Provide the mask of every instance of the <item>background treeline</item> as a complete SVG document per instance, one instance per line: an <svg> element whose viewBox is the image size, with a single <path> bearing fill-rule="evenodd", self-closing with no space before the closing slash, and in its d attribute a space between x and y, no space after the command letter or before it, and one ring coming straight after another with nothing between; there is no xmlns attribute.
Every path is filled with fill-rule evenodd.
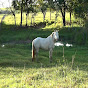
<svg viewBox="0 0 88 88"><path fill-rule="evenodd" d="M15 10L20 10L21 12L21 24L20 24L22 27L22 13L25 12L26 14L26 27L27 25L27 16L31 13L33 13L32 18L36 15L36 13L41 11L43 15L43 21L45 21L46 13L48 9L50 12L50 19L51 21L51 16L52 12L51 14L52 11L56 11L55 18L55 22L56 22L58 15L61 14L62 18L63 26L66 26L66 12L68 12L70 17L69 21L70 19L69 25L71 25L72 21L71 22L72 16L73 13L76 18L80 18L82 19L84 23L82 24L86 27L81 30L78 30L78 32L72 33L76 36L71 38L74 38L70 40L74 40L77 44L84 44L86 43L87 45L88 31L88 27L87 29L88 25L87 27L88 21L88 0L13 0L12 5L13 6Z"/></svg>
<svg viewBox="0 0 88 88"><path fill-rule="evenodd" d="M27 26L33 26L33 27L38 29L41 27L39 26L44 27L45 27L48 22L48 26L50 26L50 30L51 28L52 30L54 25L52 26L51 24L55 23L56 28L53 29L59 29L61 27L57 25L61 22L56 21L59 19L63 20L61 21L63 25L63 27L64 27L68 25L70 25L69 28L65 28L63 29L62 27L63 31L62 32L63 36L62 34L62 39L67 40L67 39L72 41L72 43L75 42L76 44L83 45L85 44L88 45L88 0L13 0L12 3L11 7L7 9L5 13L2 17L1 19L1 23L2 25L4 18L9 14L13 14L10 16L15 18L14 19L15 26L18 25L18 20L20 20L20 24L19 24L21 27L24 26L23 19L24 21L24 14L26 19L25 24ZM73 19L75 20L77 18L78 19L77 22L74 21L74 23L78 25L79 23L80 25L80 18L82 22L81 28L79 25L80 28L76 27L73 26ZM37 17L41 19L40 20L43 20L38 22L40 22L38 26L37 23L35 20L37 15L40 15L40 16ZM67 22L66 18L67 20L67 15L65 14L68 14L69 17ZM48 20L46 20L47 16L47 11L48 13ZM43 13L42 14L42 16L40 14L39 12ZM65 35L66 31L67 32L66 37ZM19 13L20 16L16 15ZM75 19L73 17L74 14L75 18ZM30 20L30 24L29 25L29 20ZM7 20L10 19L9 17ZM51 19L55 18L54 19L54 20ZM68 30L64 31L66 29ZM3 27L6 28L8 27ZM42 17L42 19L40 18ZM10 21L9 23L11 23ZM0 28L1 30L1 26ZM70 29L70 33L69 31ZM30 16L30 19L29 18ZM72 30L74 31L71 31Z"/></svg>
<svg viewBox="0 0 88 88"><path fill-rule="evenodd" d="M51 14L52 10L56 11L56 18L55 16L56 20L59 14L59 12L61 13L63 22L63 26L67 25L66 24L65 18L66 14L66 12L69 12L70 20L70 26L71 24L71 15L73 14L77 17L79 17L85 20L87 20L88 10L88 0L13 0L12 5L14 9L16 9L13 11L12 9L12 12L14 16L15 19L15 10L18 10L22 11L21 12L21 24L20 24L22 27L22 13L25 12L27 17L29 15L27 14L33 13L33 14L32 18L33 17L35 16L37 12L41 11L43 15L43 20L45 20L46 13L47 9L50 10L50 20L51 18ZM26 24L27 26L27 23Z"/></svg>

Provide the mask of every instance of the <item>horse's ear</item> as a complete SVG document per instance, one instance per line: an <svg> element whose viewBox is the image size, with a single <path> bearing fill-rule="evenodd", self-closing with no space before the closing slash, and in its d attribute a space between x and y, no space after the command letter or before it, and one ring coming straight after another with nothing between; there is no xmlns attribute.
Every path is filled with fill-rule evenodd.
<svg viewBox="0 0 88 88"><path fill-rule="evenodd" d="M54 32L59 32L59 30L54 30Z"/></svg>
<svg viewBox="0 0 88 88"><path fill-rule="evenodd" d="M55 32L52 32L52 36L54 33Z"/></svg>
<svg viewBox="0 0 88 88"><path fill-rule="evenodd" d="M54 33L53 31L52 34L52 38L54 34Z"/></svg>
<svg viewBox="0 0 88 88"><path fill-rule="evenodd" d="M55 30L58 32L59 32L59 30Z"/></svg>
<svg viewBox="0 0 88 88"><path fill-rule="evenodd" d="M56 30L53 31L56 32Z"/></svg>
<svg viewBox="0 0 88 88"><path fill-rule="evenodd" d="M57 30L58 32L60 31L58 30Z"/></svg>

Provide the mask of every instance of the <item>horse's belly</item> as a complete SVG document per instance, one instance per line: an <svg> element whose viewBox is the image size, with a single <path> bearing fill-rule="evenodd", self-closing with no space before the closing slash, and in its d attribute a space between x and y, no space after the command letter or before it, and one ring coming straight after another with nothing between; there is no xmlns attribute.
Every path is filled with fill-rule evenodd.
<svg viewBox="0 0 88 88"><path fill-rule="evenodd" d="M40 46L41 49L45 50L49 50L49 47L44 46Z"/></svg>
<svg viewBox="0 0 88 88"><path fill-rule="evenodd" d="M40 44L40 48L45 50L49 50L49 43L44 41L43 40Z"/></svg>

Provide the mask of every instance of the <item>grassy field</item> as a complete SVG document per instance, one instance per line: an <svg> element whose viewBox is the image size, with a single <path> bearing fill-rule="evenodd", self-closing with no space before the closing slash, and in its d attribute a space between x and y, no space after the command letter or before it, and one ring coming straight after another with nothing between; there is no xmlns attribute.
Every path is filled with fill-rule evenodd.
<svg viewBox="0 0 88 88"><path fill-rule="evenodd" d="M88 88L88 47L86 46L79 46L74 43L73 46L74 47L55 47L53 53L53 61L51 64L49 61L49 54L47 50L46 52L40 49L39 56L39 61L37 62L32 62L31 57L31 42L36 36L46 37L51 34L54 29L59 29L59 27L61 27L61 24L55 26L55 24L48 25L45 27L41 29L22 28L17 27L17 28L14 29L14 26L10 26L14 24L9 21L9 24L5 18L4 22L7 23L3 25L3 30L0 31L0 88ZM70 39L68 38L72 36L72 35L75 36L74 33L75 33L73 29L74 29L72 26L72 30L64 30L64 28L61 28L60 32L60 38L64 38L63 42L68 42L72 43L72 41L71 40L75 37L73 37ZM22 41L28 41L26 40L30 40L30 43L25 43ZM81 28L77 26L76 29L77 29ZM63 54L63 50L64 48L64 52ZM37 17L39 15L38 13ZM13 19L8 19L11 20ZM67 27L66 29L68 29ZM74 21L74 18L73 19Z"/></svg>

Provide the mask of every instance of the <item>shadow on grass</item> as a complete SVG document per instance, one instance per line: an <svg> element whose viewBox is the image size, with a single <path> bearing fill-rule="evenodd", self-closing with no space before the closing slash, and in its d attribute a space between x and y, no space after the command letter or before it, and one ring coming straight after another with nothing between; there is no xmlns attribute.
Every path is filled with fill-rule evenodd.
<svg viewBox="0 0 88 88"><path fill-rule="evenodd" d="M42 30L42 28L40 29L36 29L32 27L27 27L23 26L23 27L18 26L16 27L13 25L9 25L3 24L2 26L2 30L0 32L0 43L5 43L12 42L16 41L14 42L18 42L21 41L19 42L25 41L26 43L29 39L31 42L34 38L42 36L40 37L46 37L51 34L52 31L50 30Z"/></svg>
<svg viewBox="0 0 88 88"><path fill-rule="evenodd" d="M84 48L86 47L82 47L80 50L80 47L76 46L72 47L67 48L69 47L64 47L64 52L65 60L63 57L63 47L55 47L55 49L53 51L53 56L52 63L49 62L49 53L48 51L40 50L39 54L38 55L38 62L36 62L36 59L33 63L32 61L31 52L31 44L19 44L15 45L7 45L6 47L2 48L0 48L0 67L8 67L23 68L21 69L26 68L37 68L37 69L42 67L43 68L49 68L56 67L56 65L61 66L65 64L66 65L71 67L72 63L72 57L75 53L77 49L76 57L75 55L73 67L75 70L78 66L79 68L80 69L84 71L88 71L88 62L87 57L88 59L87 52L88 54L88 49L85 50Z"/></svg>
<svg viewBox="0 0 88 88"><path fill-rule="evenodd" d="M55 22L51 21L51 23L47 22L41 22L36 24L36 23L33 24L29 26L23 25L24 26L16 25L9 25L4 23L4 21L1 25L0 23L1 26L1 28L2 30L9 29L13 30L11 29L16 30L29 29L35 29L35 30L44 28L46 25L46 24L49 25L53 24Z"/></svg>

